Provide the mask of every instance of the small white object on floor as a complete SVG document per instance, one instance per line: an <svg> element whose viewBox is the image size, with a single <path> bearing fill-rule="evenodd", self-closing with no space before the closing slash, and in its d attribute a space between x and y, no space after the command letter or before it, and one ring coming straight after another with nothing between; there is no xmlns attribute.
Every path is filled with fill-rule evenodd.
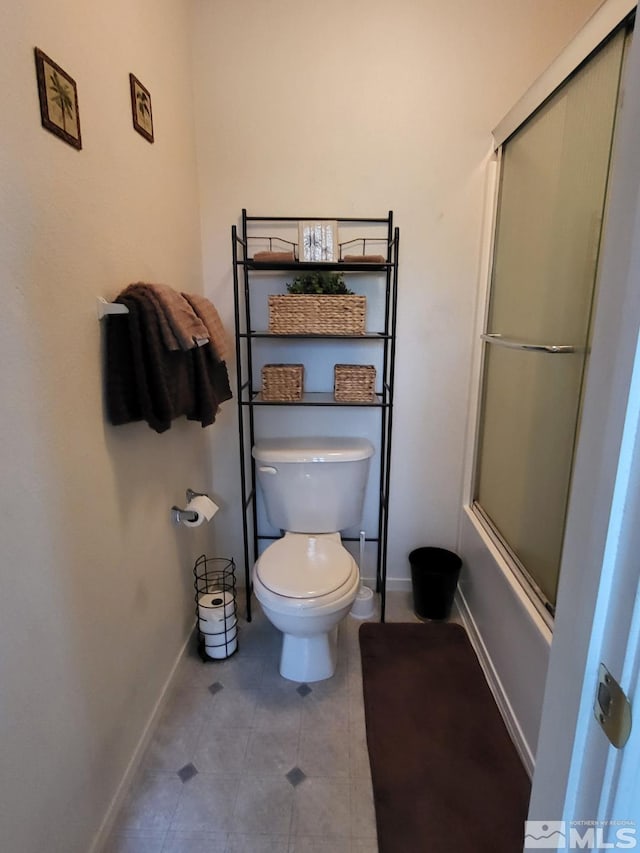
<svg viewBox="0 0 640 853"><path fill-rule="evenodd" d="M363 585L361 585L353 604L350 613L351 616L357 619L367 619L373 617L375 610L375 600L373 590Z"/></svg>

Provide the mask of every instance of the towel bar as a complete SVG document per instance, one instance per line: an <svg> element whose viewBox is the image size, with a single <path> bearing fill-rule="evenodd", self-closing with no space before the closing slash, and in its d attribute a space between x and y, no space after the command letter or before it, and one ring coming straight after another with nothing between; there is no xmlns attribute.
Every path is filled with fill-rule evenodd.
<svg viewBox="0 0 640 853"><path fill-rule="evenodd" d="M97 314L98 320L102 320L105 316L115 314L125 314L129 313L127 306L122 304L109 302L102 297L97 297Z"/></svg>

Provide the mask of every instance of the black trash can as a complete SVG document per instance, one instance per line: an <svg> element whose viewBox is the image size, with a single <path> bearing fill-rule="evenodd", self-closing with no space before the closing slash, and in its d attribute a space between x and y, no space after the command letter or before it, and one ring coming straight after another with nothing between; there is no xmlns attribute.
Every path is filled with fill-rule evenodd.
<svg viewBox="0 0 640 853"><path fill-rule="evenodd" d="M409 554L412 582L414 609L417 616L422 619L445 620L450 615L462 562L461 558L453 552L437 547L422 547L414 550Z"/></svg>

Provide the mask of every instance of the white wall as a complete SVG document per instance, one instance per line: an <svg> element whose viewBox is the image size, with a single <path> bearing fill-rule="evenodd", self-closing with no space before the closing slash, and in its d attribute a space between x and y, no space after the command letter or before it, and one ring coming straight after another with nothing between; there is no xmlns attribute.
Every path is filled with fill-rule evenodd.
<svg viewBox="0 0 640 853"><path fill-rule="evenodd" d="M0 55L3 124L0 154L0 267L3 281L0 332L2 391L2 441L0 647L0 848L17 853L86 853L192 624L191 569L194 557L209 547L206 533L175 530L168 521L171 504L184 500L184 489L209 486L208 431L182 421L160 436L141 423L114 428L105 423L102 398L101 330L95 315L95 296L113 297L125 284L139 279L163 281L188 290L202 290L190 72L187 0L116 0L108 4L31 2L4 8ZM84 149L77 151L41 127L33 53L37 44L77 80ZM128 72L138 76L152 93L156 140L152 146L131 128Z"/></svg>
<svg viewBox="0 0 640 853"><path fill-rule="evenodd" d="M481 3L362 0L315 2L308 0L196 0L194 69L205 288L232 325L231 224L237 222L242 208L259 215L377 216L393 208L401 232L396 402L391 492L389 578L408 579L407 553L415 546L429 543L455 548L459 516L473 322L477 285L484 171L494 125L571 38L598 4L598 0L516 2L491 0ZM214 434L215 458L226 460L216 471L224 483L229 510L218 518L223 551L241 556L236 423L233 412L226 410L223 427Z"/></svg>

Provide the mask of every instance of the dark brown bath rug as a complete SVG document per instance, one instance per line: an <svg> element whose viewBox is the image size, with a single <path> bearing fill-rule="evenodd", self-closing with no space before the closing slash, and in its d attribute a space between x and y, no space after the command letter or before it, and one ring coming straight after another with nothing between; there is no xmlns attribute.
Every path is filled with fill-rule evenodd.
<svg viewBox="0 0 640 853"><path fill-rule="evenodd" d="M521 853L522 849L531 783L508 733L464 628L452 623L433 623L417 624L364 623L359 630L367 739L372 774L379 853Z"/></svg>

